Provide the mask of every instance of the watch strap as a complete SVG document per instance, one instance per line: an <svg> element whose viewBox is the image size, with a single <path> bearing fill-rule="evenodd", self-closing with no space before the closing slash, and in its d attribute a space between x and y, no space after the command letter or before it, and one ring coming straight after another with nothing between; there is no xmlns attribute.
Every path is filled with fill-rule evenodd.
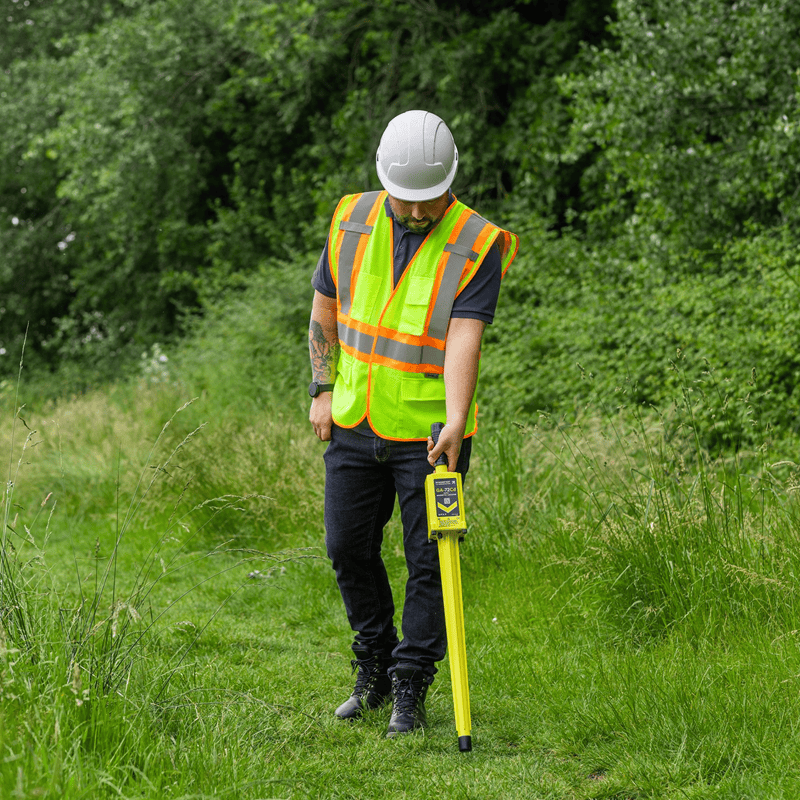
<svg viewBox="0 0 800 800"><path fill-rule="evenodd" d="M313 380L309 386L309 394L313 399L323 392L329 391L333 391L334 387L334 384L321 384Z"/></svg>

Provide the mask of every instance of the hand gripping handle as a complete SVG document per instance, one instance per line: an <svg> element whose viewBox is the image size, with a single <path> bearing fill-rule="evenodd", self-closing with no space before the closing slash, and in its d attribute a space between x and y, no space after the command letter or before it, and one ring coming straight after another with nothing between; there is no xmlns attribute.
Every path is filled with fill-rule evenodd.
<svg viewBox="0 0 800 800"><path fill-rule="evenodd" d="M435 445L437 444L441 432L445 426L445 423L437 422L431 424L431 437ZM448 460L446 454L442 452L433 466L445 465L443 466L448 466Z"/></svg>

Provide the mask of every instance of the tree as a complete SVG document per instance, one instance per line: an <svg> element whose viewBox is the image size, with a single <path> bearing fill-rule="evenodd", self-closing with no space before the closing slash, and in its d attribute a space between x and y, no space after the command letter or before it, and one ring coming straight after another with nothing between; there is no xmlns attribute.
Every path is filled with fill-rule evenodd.
<svg viewBox="0 0 800 800"><path fill-rule="evenodd" d="M669 0L617 0L617 19L611 24L612 46L587 48L588 69L561 81L573 116L570 141L561 158L573 162L593 153L595 160L582 176L582 198L576 207L594 240L606 239L611 232L626 234L640 253L680 255L711 250L732 237L744 236L749 230L797 224L800 187L800 133L798 127L798 90L800 83L800 7L790 0L684 0L676 3Z"/></svg>
<svg viewBox="0 0 800 800"><path fill-rule="evenodd" d="M57 359L86 353L92 364L104 359L112 370L121 357L174 331L182 304L195 303L193 278L204 261L205 222L210 213L202 197L216 170L217 144L206 139L204 104L211 88L224 79L229 43L218 34L212 3L129 2L107 7L97 25L58 28L70 4L54 3L47 16L50 38L30 47L29 57L13 61L4 72L0 113L5 142L0 211L7 225L0 232L4 270L0 276L7 312L0 322L1 344L19 343L29 323L28 353Z"/></svg>

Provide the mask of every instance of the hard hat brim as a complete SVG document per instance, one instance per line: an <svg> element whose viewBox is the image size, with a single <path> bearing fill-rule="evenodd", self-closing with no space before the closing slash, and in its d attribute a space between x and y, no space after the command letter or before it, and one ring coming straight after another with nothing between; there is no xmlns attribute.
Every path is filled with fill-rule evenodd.
<svg viewBox="0 0 800 800"><path fill-rule="evenodd" d="M451 186L457 170L457 155L453 165L445 180L429 188L417 190L407 188L393 182L389 179L379 161L376 165L378 177L385 190L393 197L401 201L414 202L424 202L436 199L442 196Z"/></svg>

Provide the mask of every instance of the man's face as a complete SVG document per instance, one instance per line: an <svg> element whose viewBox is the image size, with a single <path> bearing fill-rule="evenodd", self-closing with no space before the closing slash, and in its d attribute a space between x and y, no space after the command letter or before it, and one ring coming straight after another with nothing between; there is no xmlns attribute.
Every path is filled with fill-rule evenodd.
<svg viewBox="0 0 800 800"><path fill-rule="evenodd" d="M389 196L389 202L395 217L398 222L413 232L419 234L427 234L442 219L449 205L449 195L446 191L443 195L433 200L422 202L413 202L405 201Z"/></svg>

